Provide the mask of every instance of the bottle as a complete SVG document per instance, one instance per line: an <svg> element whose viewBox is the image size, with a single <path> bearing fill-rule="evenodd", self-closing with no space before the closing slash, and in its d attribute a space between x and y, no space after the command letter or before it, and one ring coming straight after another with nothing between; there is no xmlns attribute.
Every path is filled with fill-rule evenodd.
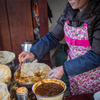
<svg viewBox="0 0 100 100"><path fill-rule="evenodd" d="M26 87L21 87L17 89L16 92L16 93L18 100L28 100L28 91Z"/></svg>

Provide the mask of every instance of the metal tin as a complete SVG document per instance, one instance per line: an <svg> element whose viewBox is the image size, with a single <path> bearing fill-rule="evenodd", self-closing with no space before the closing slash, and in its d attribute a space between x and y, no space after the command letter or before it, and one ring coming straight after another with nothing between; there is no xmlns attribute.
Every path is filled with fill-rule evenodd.
<svg viewBox="0 0 100 100"><path fill-rule="evenodd" d="M26 87L21 87L16 90L17 99L20 100L28 100L28 91ZM20 89L23 88L27 90L25 91L18 92L17 90Z"/></svg>
<svg viewBox="0 0 100 100"><path fill-rule="evenodd" d="M34 41L32 40L27 40L26 42L25 40L24 46L23 50L24 48L24 51L30 52L30 48L32 47ZM28 59L24 62L27 63L31 61Z"/></svg>
<svg viewBox="0 0 100 100"><path fill-rule="evenodd" d="M24 47L24 51L30 52L30 48L31 48L33 44L33 40L27 40L26 42L25 40Z"/></svg>

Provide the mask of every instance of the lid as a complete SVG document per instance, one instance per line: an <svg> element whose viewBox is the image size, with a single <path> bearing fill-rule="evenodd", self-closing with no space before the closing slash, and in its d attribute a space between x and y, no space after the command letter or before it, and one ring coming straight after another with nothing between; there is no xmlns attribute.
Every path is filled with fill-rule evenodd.
<svg viewBox="0 0 100 100"><path fill-rule="evenodd" d="M22 95L27 93L28 91L26 87L21 87L17 89L16 92L17 94Z"/></svg>
<svg viewBox="0 0 100 100"><path fill-rule="evenodd" d="M35 42L32 40L27 40L26 39L25 44L27 43L27 44Z"/></svg>

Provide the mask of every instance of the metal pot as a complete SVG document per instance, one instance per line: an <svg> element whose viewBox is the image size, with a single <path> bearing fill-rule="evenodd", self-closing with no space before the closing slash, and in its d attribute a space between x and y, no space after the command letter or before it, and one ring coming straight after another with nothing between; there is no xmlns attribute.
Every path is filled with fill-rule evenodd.
<svg viewBox="0 0 100 100"><path fill-rule="evenodd" d="M21 44L23 52L24 51L30 52L30 49L33 45L34 41L32 40L26 40L24 44ZM25 63L31 62L30 61L30 60L26 60Z"/></svg>
<svg viewBox="0 0 100 100"><path fill-rule="evenodd" d="M27 40L23 43L25 44L21 44L22 50L25 51L30 52L31 47L37 43L39 41L37 40L32 41L34 40ZM26 63L34 61L32 60L28 60L28 58L25 62Z"/></svg>

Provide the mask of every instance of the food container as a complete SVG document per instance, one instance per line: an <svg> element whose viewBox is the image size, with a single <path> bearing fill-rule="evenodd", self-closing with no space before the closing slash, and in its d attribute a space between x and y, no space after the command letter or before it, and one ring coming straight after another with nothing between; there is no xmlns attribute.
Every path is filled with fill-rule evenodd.
<svg viewBox="0 0 100 100"><path fill-rule="evenodd" d="M31 52L30 51L31 46L32 47L34 41L32 40L26 40L25 43L24 42L22 49L23 47L23 51ZM25 63L27 63L31 61L32 60L27 59L26 61L25 59Z"/></svg>
<svg viewBox="0 0 100 100"><path fill-rule="evenodd" d="M17 89L16 92L16 93L18 100L28 100L28 91L26 87L21 87Z"/></svg>
<svg viewBox="0 0 100 100"><path fill-rule="evenodd" d="M31 63L26 63L21 66L21 74L19 78L17 78L18 74L18 70L15 71L14 76L14 80L22 86L26 87L30 89L31 89L34 83L43 79L44 79L47 74L51 69L47 64L43 63L36 63L37 60L35 60Z"/></svg>
<svg viewBox="0 0 100 100"><path fill-rule="evenodd" d="M95 100L100 100L100 91L97 92L93 95L94 99Z"/></svg>
<svg viewBox="0 0 100 100"><path fill-rule="evenodd" d="M66 86L66 85L63 81L55 79L44 79L44 80L36 82L32 87L32 90L35 95L36 95L37 99L38 100L62 100L64 93L67 87ZM42 96L35 93L36 88L42 84L44 83L56 83L61 85L64 89L62 92L57 95L53 96Z"/></svg>

